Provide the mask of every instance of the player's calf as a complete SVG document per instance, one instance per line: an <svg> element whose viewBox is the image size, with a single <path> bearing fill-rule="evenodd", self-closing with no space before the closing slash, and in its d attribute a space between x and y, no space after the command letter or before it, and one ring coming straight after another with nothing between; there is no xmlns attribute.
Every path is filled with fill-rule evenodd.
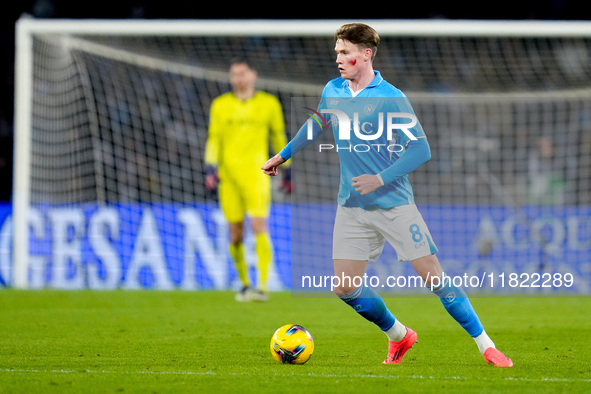
<svg viewBox="0 0 591 394"><path fill-rule="evenodd" d="M339 298L353 308L356 312L367 320L377 325L382 331L386 331L393 327L396 321L395 317L386 306L383 300L376 292L369 288L362 285L350 294L344 295Z"/></svg>
<svg viewBox="0 0 591 394"><path fill-rule="evenodd" d="M495 366L504 367L510 367L513 365L512 361L501 352L495 348L495 345L486 332L479 318L466 294L463 289L455 286L449 282L443 281L437 286L431 286L432 292L439 297L444 307L448 312L466 331L474 340L480 352L484 357L487 363Z"/></svg>
<svg viewBox="0 0 591 394"><path fill-rule="evenodd" d="M372 289L364 286L361 286L351 293L340 297L343 301L353 308L356 312L367 320L375 324L385 333L389 340L389 347L388 356L383 364L399 363L404 355L417 341L417 337L416 333L399 322L389 310L386 306L382 298Z"/></svg>

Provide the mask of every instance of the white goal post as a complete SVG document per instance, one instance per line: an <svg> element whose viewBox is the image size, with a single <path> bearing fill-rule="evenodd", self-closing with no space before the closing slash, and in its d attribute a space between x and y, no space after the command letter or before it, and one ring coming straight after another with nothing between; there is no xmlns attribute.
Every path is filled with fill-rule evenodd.
<svg viewBox="0 0 591 394"><path fill-rule="evenodd" d="M339 26L350 21L340 20L60 20L40 20L22 17L16 24L15 113L13 212L12 287L26 289L29 285L28 273L29 257L29 220L31 201L31 163L36 152L31 148L35 96L33 39L47 37L53 40L60 40L63 49L82 48L89 53L108 56L123 62L139 62L146 68L162 69L168 67L169 72L221 82L226 80L227 75L224 69L173 62L161 57L138 53L128 56L126 46L111 46L99 38L116 36L133 37L228 37L332 37ZM591 22L577 21L479 21L471 20L364 20L378 31L381 37L406 37L432 39L447 37L487 38L492 37L591 39ZM282 79L276 76L268 77L261 75L259 83L262 88L291 91L294 96L308 96L319 95L323 85L314 81L291 81L288 76ZM409 96L418 98L435 96L464 97L468 96L471 101L478 101L479 97L502 97L506 92L481 92L475 91L458 93L445 91L430 92L419 91L405 91ZM580 96L591 100L591 84L579 88L558 86L553 96L548 98L562 101L566 97ZM516 89L512 93L522 94L528 97L537 96L539 92ZM491 185L498 179L490 174L480 174L488 178ZM501 200L510 205L512 199L500 196ZM505 193L502 187L494 189L500 194ZM331 48L325 48L330 55ZM99 39L86 40L90 37Z"/></svg>

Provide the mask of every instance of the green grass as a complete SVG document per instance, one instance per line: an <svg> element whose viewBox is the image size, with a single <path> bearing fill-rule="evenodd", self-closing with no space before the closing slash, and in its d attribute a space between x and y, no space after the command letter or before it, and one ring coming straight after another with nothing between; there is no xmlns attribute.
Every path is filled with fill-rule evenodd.
<svg viewBox="0 0 591 394"><path fill-rule="evenodd" d="M323 392L437 392L446 391L475 392L591 392L591 386L591 298L514 298L496 299L476 298L472 301L490 335L500 349L513 359L515 367L505 369L491 367L484 362L474 343L448 315L435 298L390 298L385 301L401 321L417 331L420 343L409 351L400 365L381 365L388 343L379 329L356 315L351 308L336 299L292 299L289 293L274 293L268 303L236 303L231 292L160 292L24 291L2 290L0 294L0 392L29 393L70 392L74 393L145 392L195 393L204 392ZM301 323L315 338L315 353L306 365L280 365L274 361L269 351L269 341L275 329L286 323Z"/></svg>

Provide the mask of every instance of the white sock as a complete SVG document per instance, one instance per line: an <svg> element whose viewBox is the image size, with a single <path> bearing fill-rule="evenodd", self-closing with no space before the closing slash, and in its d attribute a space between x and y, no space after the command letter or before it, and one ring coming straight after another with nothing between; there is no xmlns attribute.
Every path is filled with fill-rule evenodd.
<svg viewBox="0 0 591 394"><path fill-rule="evenodd" d="M475 341L481 354L485 354L484 353L489 347L496 348L493 342L489 337L485 331L483 329L483 332L478 336L473 338Z"/></svg>
<svg viewBox="0 0 591 394"><path fill-rule="evenodd" d="M396 319L394 325L389 329L385 331L384 332L390 341L398 342L402 340L405 336L407 331L406 332L406 327L403 325Z"/></svg>

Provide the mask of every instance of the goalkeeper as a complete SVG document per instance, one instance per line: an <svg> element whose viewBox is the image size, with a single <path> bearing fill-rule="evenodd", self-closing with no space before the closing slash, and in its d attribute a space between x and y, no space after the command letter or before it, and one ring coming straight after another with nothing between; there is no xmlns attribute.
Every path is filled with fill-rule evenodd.
<svg viewBox="0 0 591 394"><path fill-rule="evenodd" d="M383 132L383 122L378 119L383 113L408 114L414 117L414 113L404 94L383 79L380 73L374 70L372 65L379 43L379 37L373 28L364 24L356 23L342 26L335 34L336 63L341 76L331 81L325 86L317 115L324 113L335 114L339 119L330 118L340 161L341 175L333 237L333 256L335 277L354 279L347 281L343 280L335 290L336 295L364 318L378 326L389 339L388 354L384 364L399 363L404 355L417 341L417 334L394 317L380 296L370 287L353 285L364 275L368 262L378 259L387 240L394 247L400 261L409 260L428 287L441 301L445 309L475 341L479 351L490 365L511 367L513 362L497 349L485 331L464 290L443 279L443 270L436 256L437 250L426 224L414 203L413 191L407 176L430 158L430 148L420 123L404 122L408 127L398 129L387 137ZM320 122L308 122L279 154L267 161L262 168L267 175L277 175L277 167L320 135L329 121ZM351 124L342 114L350 113L353 106L355 135L350 132ZM391 141L387 138L396 139L395 150L385 149ZM352 150L354 146L361 147L361 152ZM372 139L372 145L363 144ZM368 106L365 100L373 99ZM341 137L341 125L344 130Z"/></svg>
<svg viewBox="0 0 591 394"><path fill-rule="evenodd" d="M276 153L287 143L284 120L281 104L273 95L255 89L257 74L246 59L236 59L230 64L229 77L232 91L221 95L211 102L209 132L205 150L206 178L206 188L213 193L219 187L219 199L221 208L229 224L230 240L230 254L234 261L243 288L235 296L238 301L264 301L268 300L267 283L272 254L272 245L267 226L271 196L271 185L270 178L261 173L259 168L260 164L269 158L269 141ZM256 253L258 260L259 285L257 289L253 288L249 276L244 254L243 241L245 215L249 216L256 241ZM287 192L291 191L288 168L281 187Z"/></svg>

